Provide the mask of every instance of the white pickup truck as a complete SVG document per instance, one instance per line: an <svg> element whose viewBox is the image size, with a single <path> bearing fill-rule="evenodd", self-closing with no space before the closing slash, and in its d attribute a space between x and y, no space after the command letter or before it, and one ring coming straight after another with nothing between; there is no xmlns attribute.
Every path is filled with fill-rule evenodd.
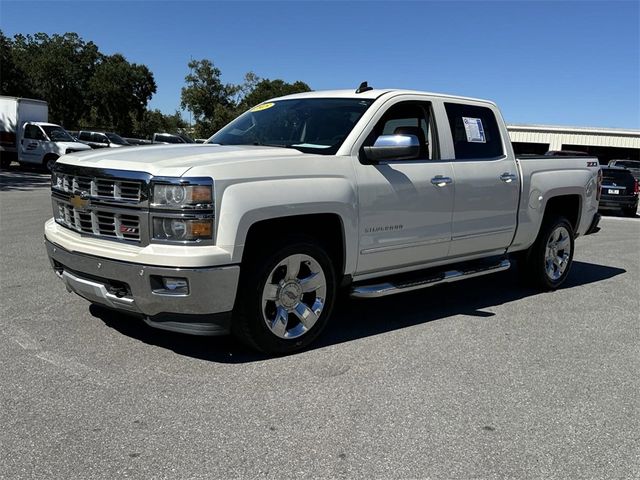
<svg viewBox="0 0 640 480"><path fill-rule="evenodd" d="M309 345L320 334L330 318L339 287L358 298L380 297L505 270L517 255L530 280L543 289L557 289L569 275L576 237L597 231L600 182L597 158L515 157L504 121L496 105L487 101L414 91L361 89L356 90L303 93L270 100L242 114L202 145L165 145L67 155L56 164L52 177L53 218L45 224L45 244L54 270L70 290L97 304L141 317L151 326L179 332L214 335L232 333L254 348L272 354L290 353Z"/></svg>

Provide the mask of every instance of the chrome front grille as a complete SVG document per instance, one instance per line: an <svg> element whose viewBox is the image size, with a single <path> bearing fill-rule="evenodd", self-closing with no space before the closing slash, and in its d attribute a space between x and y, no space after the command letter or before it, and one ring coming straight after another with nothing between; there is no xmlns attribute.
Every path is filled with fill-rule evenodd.
<svg viewBox="0 0 640 480"><path fill-rule="evenodd" d="M94 198L109 200L140 202L142 199L142 182L137 180L119 179L81 176L59 172L55 173L55 183L51 186L63 192L73 194L77 192L84 192Z"/></svg>
<svg viewBox="0 0 640 480"><path fill-rule="evenodd" d="M81 210L64 201L56 199L54 202L54 211L57 222L77 232L115 239L126 240L140 242L141 236L141 226L140 217L133 212L129 213L119 212L99 208L87 210Z"/></svg>

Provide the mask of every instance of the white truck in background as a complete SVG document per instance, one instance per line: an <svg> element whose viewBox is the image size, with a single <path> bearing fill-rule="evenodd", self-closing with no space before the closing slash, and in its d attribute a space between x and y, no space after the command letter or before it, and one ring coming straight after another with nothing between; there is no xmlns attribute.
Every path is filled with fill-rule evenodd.
<svg viewBox="0 0 640 480"><path fill-rule="evenodd" d="M314 342L330 318L338 287L348 289L353 297L371 299L506 270L516 258L529 280L545 291L559 288L568 277L574 253L574 239L597 231L601 177L597 157L515 157L503 117L494 102L407 90L374 90L362 85L358 90L301 93L271 100L248 110L201 145L162 145L66 155L55 167L52 176L53 218L45 224L45 242L52 267L68 289L93 303L138 316L154 327L185 333L211 335L231 333L258 350L272 354L292 353Z"/></svg>
<svg viewBox="0 0 640 480"><path fill-rule="evenodd" d="M8 168L12 161L16 161L22 164L34 164L45 168L50 171L58 158L68 153L77 152L91 149L88 145L75 141L63 127L48 122L48 105L46 101L24 98L0 96L0 163L2 168Z"/></svg>

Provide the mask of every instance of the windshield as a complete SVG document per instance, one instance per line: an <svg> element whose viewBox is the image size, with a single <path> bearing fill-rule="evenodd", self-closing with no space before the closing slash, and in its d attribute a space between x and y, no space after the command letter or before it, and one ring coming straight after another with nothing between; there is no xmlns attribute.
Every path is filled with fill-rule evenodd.
<svg viewBox="0 0 640 480"><path fill-rule="evenodd" d="M628 161L622 160L615 160L615 165L617 166L621 166L627 168L640 168L640 161L626 160Z"/></svg>
<svg viewBox="0 0 640 480"><path fill-rule="evenodd" d="M41 125L41 127L44 131L51 141L58 142L75 142L74 138L65 130L61 126L47 125Z"/></svg>
<svg viewBox="0 0 640 480"><path fill-rule="evenodd" d="M261 145L294 148L304 152L323 154L335 154L356 123L374 101L366 99L308 98L264 103L244 113L210 138L206 143L226 145Z"/></svg>
<svg viewBox="0 0 640 480"><path fill-rule="evenodd" d="M111 142L115 144L122 145L128 145L128 141L127 143L123 138L118 135L114 133L105 133L105 134L110 141Z"/></svg>

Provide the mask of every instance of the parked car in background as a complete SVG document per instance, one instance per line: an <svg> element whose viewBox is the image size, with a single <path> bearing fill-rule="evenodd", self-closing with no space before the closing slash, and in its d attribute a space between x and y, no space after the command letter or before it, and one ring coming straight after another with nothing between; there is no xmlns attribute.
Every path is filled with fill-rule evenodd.
<svg viewBox="0 0 640 480"><path fill-rule="evenodd" d="M124 137L124 141L125 140L131 145L141 146L142 145L151 145L152 141L151 140L135 138L128 137Z"/></svg>
<svg viewBox="0 0 640 480"><path fill-rule="evenodd" d="M174 134L166 133L154 133L152 140L152 143L165 144L182 144L195 143L193 139L192 139L186 135L178 133Z"/></svg>
<svg viewBox="0 0 640 480"><path fill-rule="evenodd" d="M127 141L115 133L109 132L87 131L78 131L78 140L87 144L93 148L118 148L131 145Z"/></svg>
<svg viewBox="0 0 640 480"><path fill-rule="evenodd" d="M617 166L606 166L602 168L602 192L599 206L599 210L620 210L626 215L635 217L638 206L639 190L639 183L628 169Z"/></svg>
<svg viewBox="0 0 640 480"><path fill-rule="evenodd" d="M620 159L609 160L608 166L612 166L623 167L630 171L636 180L640 181L640 160Z"/></svg>
<svg viewBox="0 0 640 480"><path fill-rule="evenodd" d="M78 142L61 126L48 122L48 105L46 101L32 99L0 96L0 161L2 168L7 168L13 160L23 164L34 164L45 168L50 171L58 158L65 154L90 149L90 147Z"/></svg>
<svg viewBox="0 0 640 480"><path fill-rule="evenodd" d="M548 151L543 155L548 156L561 156L565 157L586 156L591 156L586 152L581 151L565 150L558 150L556 151Z"/></svg>

